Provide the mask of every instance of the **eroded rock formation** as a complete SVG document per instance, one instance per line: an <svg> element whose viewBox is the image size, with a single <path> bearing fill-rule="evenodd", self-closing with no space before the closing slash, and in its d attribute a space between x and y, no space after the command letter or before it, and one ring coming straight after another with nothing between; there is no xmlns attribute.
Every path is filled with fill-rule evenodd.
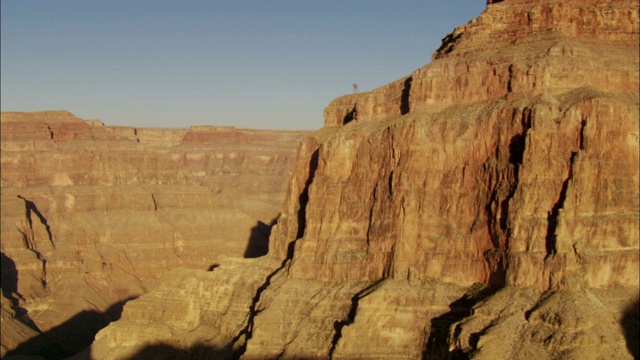
<svg viewBox="0 0 640 360"><path fill-rule="evenodd" d="M638 283L639 191L638 146L639 86L638 1L510 0L492 3L482 15L446 36L430 64L397 81L370 92L336 98L325 110L325 128L305 138L298 149L297 162L279 220L271 233L268 256L249 260L224 259L214 271L182 270L169 273L156 289L126 304L121 318L99 332L90 355L102 359L172 356L197 358L290 359L447 359L452 357L482 359L585 359L638 357Z"/></svg>
<svg viewBox="0 0 640 360"><path fill-rule="evenodd" d="M85 322L106 324L113 316L96 321L113 306L154 288L158 278L167 271L179 267L207 270L225 256L256 257L267 253L270 228L278 214L285 196L286 184L294 166L297 143L304 132L280 132L203 126L186 129L144 129L104 126L100 122L80 120L67 111L32 113L2 113L2 261L3 319L17 319L16 312L31 326L19 336L3 329L2 345L10 350L34 335L30 332L46 332L68 322L77 314L96 312L86 316ZM70 354L90 344L99 327L77 344L59 344ZM85 332L83 326L75 326L79 332Z"/></svg>

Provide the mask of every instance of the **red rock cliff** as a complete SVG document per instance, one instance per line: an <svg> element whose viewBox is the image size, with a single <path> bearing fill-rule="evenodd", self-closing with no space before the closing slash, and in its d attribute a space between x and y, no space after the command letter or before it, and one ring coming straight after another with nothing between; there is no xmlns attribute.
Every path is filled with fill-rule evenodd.
<svg viewBox="0 0 640 360"><path fill-rule="evenodd" d="M253 257L267 253L267 240L272 222L278 215L286 190L286 183L294 167L296 143L305 132L282 132L201 126L187 129L146 129L104 126L98 122L88 122L65 111L32 113L3 112L1 120L2 247L3 319L15 319L10 314L26 315L32 326L31 332L19 330L26 337L32 337L34 329L45 332L75 318L82 323L74 325L78 333L62 334L65 342L59 344L64 351L76 351L90 343L93 335L111 316L94 315L81 320L85 313L106 311L112 306L154 288L157 279L167 271L176 267L207 269L228 255ZM1 341L5 349L14 349L24 338L14 334Z"/></svg>
<svg viewBox="0 0 640 360"><path fill-rule="evenodd" d="M315 151L318 158L303 219L290 217L294 231L304 220L305 234L297 245L299 275L310 274L310 269L320 269L319 277L332 280L351 279L406 278L410 273L429 278L445 278L459 283L488 282L549 288L602 287L637 284L638 156L638 31L637 2L601 1L596 3L555 1L510 1L491 6L478 18L448 35L431 63L409 76L368 93L342 96L325 109L326 127L348 124L343 130L327 131L307 146L307 159ZM274 238L289 243L298 235L282 223ZM299 195L294 192L288 203L295 215ZM356 270L351 265L355 258L362 264Z"/></svg>
<svg viewBox="0 0 640 360"><path fill-rule="evenodd" d="M247 359L275 358L344 359L439 359L458 358L499 359L558 359L637 358L637 331L639 183L638 168L638 1L508 1L491 4L481 16L446 36L430 64L397 81L370 92L339 97L325 109L325 128L302 140L282 214L271 236L269 256L242 264L224 263L205 280L202 273L180 274L196 283L180 286L175 275L166 280L180 291L154 292L128 304L121 319L98 334L91 353L104 359L150 353L158 342L173 344L172 351L191 356L202 348ZM181 323L171 315L171 304L179 303L190 309ZM244 319L226 304L236 295L247 313ZM234 283L256 292L228 294ZM129 342L127 335L143 326L148 332ZM249 266L258 279L241 276ZM210 294L205 284L221 289ZM162 303L163 295L172 298L172 303Z"/></svg>

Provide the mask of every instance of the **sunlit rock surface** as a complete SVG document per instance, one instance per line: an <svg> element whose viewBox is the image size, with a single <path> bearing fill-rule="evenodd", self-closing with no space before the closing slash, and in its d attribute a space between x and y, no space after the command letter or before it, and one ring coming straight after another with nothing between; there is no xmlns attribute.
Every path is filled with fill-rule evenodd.
<svg viewBox="0 0 640 360"><path fill-rule="evenodd" d="M259 259L222 261L211 273L198 270L170 272L153 291L125 304L121 319L97 333L90 356L101 359L154 357L279 359L436 359L459 358L488 359L629 359L638 358L638 243L639 229L638 108L638 1L491 1L484 14L446 36L431 63L402 79L372 91L335 99L325 110L325 128L304 138L298 147L297 160L278 222L271 232L268 255Z"/></svg>
<svg viewBox="0 0 640 360"><path fill-rule="evenodd" d="M13 310L21 310L35 332L45 332L66 323L75 316L94 311L101 325L76 346L89 346L96 331L118 315L108 316L104 313L110 308L154 288L159 277L170 270L179 267L207 270L219 262L220 256L256 257L267 253L270 228L277 217L284 199L287 183L294 166L297 143L304 132L288 132L201 126L184 129L145 129L105 126L98 121L85 121L65 111L30 113L2 113L1 127L2 169L2 290ZM5 340L4 335L11 333L7 324L7 332L3 329L3 346L13 348L20 342ZM92 312L77 322L96 322ZM75 344L61 346L68 352L78 351Z"/></svg>

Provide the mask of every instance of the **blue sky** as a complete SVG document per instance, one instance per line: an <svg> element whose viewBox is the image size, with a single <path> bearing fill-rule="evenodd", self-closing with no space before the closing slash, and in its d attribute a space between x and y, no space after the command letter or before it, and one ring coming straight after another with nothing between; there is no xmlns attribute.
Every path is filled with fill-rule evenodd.
<svg viewBox="0 0 640 360"><path fill-rule="evenodd" d="M230 1L100 0L1 0L1 111L68 110L83 118L99 118L108 125L128 125L142 127L187 127L191 125L230 125L239 127L273 129L316 129L322 127L324 107L334 98L352 92L352 83L358 83L360 91L368 91L409 74L427 63L445 35L480 14L485 7L485 0L438 1L412 0L273 1L241 0Z"/></svg>

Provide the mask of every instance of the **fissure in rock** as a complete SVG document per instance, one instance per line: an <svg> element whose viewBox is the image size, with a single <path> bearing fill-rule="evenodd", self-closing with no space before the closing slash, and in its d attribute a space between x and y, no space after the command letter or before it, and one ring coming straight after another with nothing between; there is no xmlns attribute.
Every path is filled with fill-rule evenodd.
<svg viewBox="0 0 640 360"><path fill-rule="evenodd" d="M56 249L56 246L53 240L53 236L49 225L47 220L44 216L38 209L34 202L27 199L20 195L16 196L21 199L25 202L25 216L29 225L30 230L31 230L33 234L33 223L31 213L35 214L45 228L48 235L48 239L52 246Z"/></svg>
<svg viewBox="0 0 640 360"><path fill-rule="evenodd" d="M309 175L306 181L305 186L299 197L298 223L298 227L296 239L298 239L304 236L304 232L306 228L306 206L309 200L309 188L315 176L318 165L319 153L319 149L316 149L312 155L310 160L309 167ZM288 258L291 256L288 254Z"/></svg>
<svg viewBox="0 0 640 360"><path fill-rule="evenodd" d="M525 109L522 114L521 120L522 132L513 136L510 140L509 147L509 162L513 170L513 175L509 182L509 191L507 195L500 205L501 212L500 215L500 229L507 232L506 236L508 239L508 230L509 204L515 193L519 183L519 175L520 169L523 163L527 134L531 127L532 121L532 115L530 109Z"/></svg>
<svg viewBox="0 0 640 360"><path fill-rule="evenodd" d="M585 128L587 124L587 120L585 119L584 118L581 122L581 126L579 134L579 148L580 150L584 150L585 149L584 138L585 138L584 135Z"/></svg>
<svg viewBox="0 0 640 360"><path fill-rule="evenodd" d="M355 106L347 113L343 119L343 121L342 125L346 125L351 122L355 120L357 120L357 105L353 105Z"/></svg>
<svg viewBox="0 0 640 360"><path fill-rule="evenodd" d="M391 248L390 252L387 255L387 259L385 267L382 276L382 278L394 277L393 276L395 262L396 244L394 243Z"/></svg>
<svg viewBox="0 0 640 360"><path fill-rule="evenodd" d="M410 104L409 100L411 88L412 81L412 77L408 77L404 82L401 96L400 113L402 115L404 115L410 112Z"/></svg>
<svg viewBox="0 0 640 360"><path fill-rule="evenodd" d="M468 359L468 356L458 349L451 350L449 343L449 339L451 332L451 327L460 320L471 315L471 309L477 304L495 294L501 287L478 285L473 287L465 294L460 298L449 305L450 311L435 318L431 319L427 335L428 336L423 349L422 360L429 360L452 359ZM454 334L459 333L460 329L455 329Z"/></svg>
<svg viewBox="0 0 640 360"><path fill-rule="evenodd" d="M359 301L374 292L379 286L386 278L383 278L371 284L357 292L351 299L351 305L346 319L339 321L335 321L333 326L334 326L335 331L334 335L329 352L329 359L332 359L334 353L338 343L342 337L342 332L343 328L353 323L355 320L359 303Z"/></svg>
<svg viewBox="0 0 640 360"><path fill-rule="evenodd" d="M568 174L567 178L563 181L560 193L558 199L548 214L547 219L548 226L547 227L547 232L545 238L546 258L553 256L557 253L557 236L556 232L558 223L559 210L563 208L567 193L569 183L573 176L573 168L576 157L578 153L573 151L571 154Z"/></svg>
<svg viewBox="0 0 640 360"><path fill-rule="evenodd" d="M489 283L495 286L504 286L506 267L506 256L509 251L509 240L511 231L509 227L510 203L516 193L519 182L520 169L523 164L527 134L532 124L532 114L530 109L523 109L521 117L521 132L512 136L509 142L509 152L508 165L504 167L500 166L494 170L494 184L485 210L489 221L489 235L494 248L487 251L485 257L491 272ZM515 109L513 116L517 114Z"/></svg>
<svg viewBox="0 0 640 360"><path fill-rule="evenodd" d="M154 211L157 211L158 210L158 206L157 201L154 195L155 194L151 194L151 196L153 203L154 207Z"/></svg>
<svg viewBox="0 0 640 360"><path fill-rule="evenodd" d="M42 273L42 277L40 280L44 288L47 284L47 261L45 257L38 251L35 245L33 238L33 231L29 231L28 229L18 229L21 235L26 249L32 252L41 263Z"/></svg>
<svg viewBox="0 0 640 360"><path fill-rule="evenodd" d="M513 64L510 64L508 68L508 72L509 76L507 84L507 92L509 93L513 92L513 87L512 83L514 76L514 68Z"/></svg>
<svg viewBox="0 0 640 360"><path fill-rule="evenodd" d="M318 166L319 149L316 149L311 157L309 165L309 175L305 183L305 186L299 197L298 224L297 238L288 244L287 255L279 267L267 276L263 284L257 289L250 306L246 325L230 342L228 348L232 348L240 341L244 338L244 340L237 350L232 351L233 359L239 359L246 351L249 340L252 338L254 326L255 318L260 312L257 308L262 295L270 285L273 278L280 272L285 269L294 257L295 246L296 242L304 236L304 231L306 227L306 207L309 200L309 196L308 192Z"/></svg>
<svg viewBox="0 0 640 360"><path fill-rule="evenodd" d="M246 326L230 341L228 348L233 348L235 344L243 340L238 349L232 351L233 357L235 359L239 359L246 351L248 342L252 337L254 326L255 318L260 312L257 307L263 293L270 285L273 278L282 270L286 267L290 260L288 258L282 262L281 266L267 276L264 283L257 289L250 306Z"/></svg>
<svg viewBox="0 0 640 360"><path fill-rule="evenodd" d="M52 129L49 125L45 123L45 125L46 125L49 132L50 138L52 140L54 140L54 133Z"/></svg>

